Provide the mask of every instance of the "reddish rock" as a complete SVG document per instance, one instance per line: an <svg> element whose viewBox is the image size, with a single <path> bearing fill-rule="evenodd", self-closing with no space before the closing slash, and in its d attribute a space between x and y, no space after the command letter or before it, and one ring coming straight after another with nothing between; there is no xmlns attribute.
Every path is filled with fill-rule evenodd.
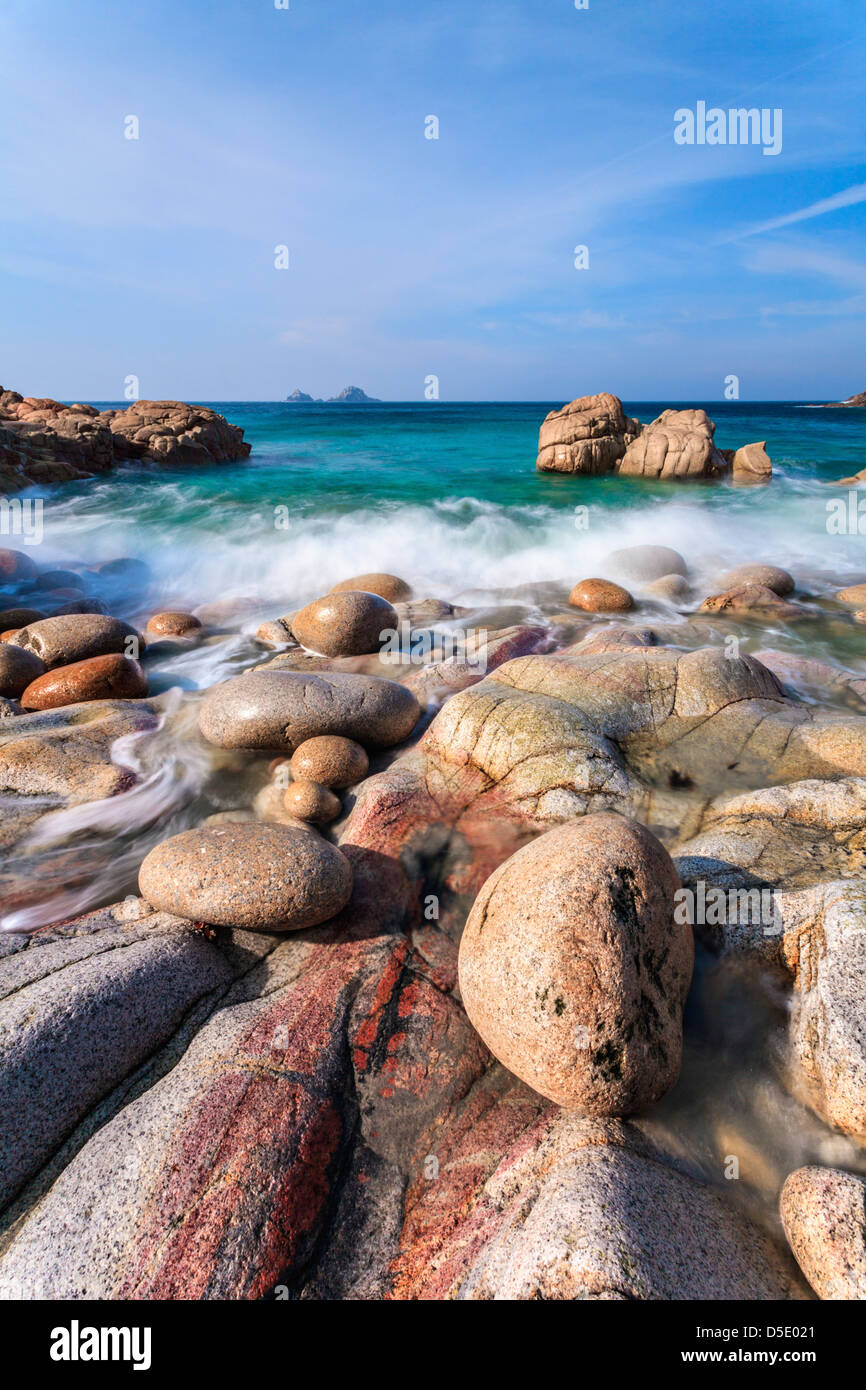
<svg viewBox="0 0 866 1390"><path fill-rule="evenodd" d="M154 615L148 620L145 631L148 636L178 636L199 633L202 629L202 622L192 614L178 611L163 611Z"/></svg>
<svg viewBox="0 0 866 1390"><path fill-rule="evenodd" d="M37 566L30 556L20 550L5 548L0 548L0 578L3 582L27 580L35 578L37 574Z"/></svg>
<svg viewBox="0 0 866 1390"><path fill-rule="evenodd" d="M569 604L574 607L593 612L623 612L632 610L635 606L633 598L627 590L611 581L597 578L588 578L577 584L572 590L569 596Z"/></svg>
<svg viewBox="0 0 866 1390"><path fill-rule="evenodd" d="M90 658L51 670L31 682L20 697L24 710L43 710L87 701L109 699L132 699L144 697L149 692L147 679L139 663L117 652Z"/></svg>

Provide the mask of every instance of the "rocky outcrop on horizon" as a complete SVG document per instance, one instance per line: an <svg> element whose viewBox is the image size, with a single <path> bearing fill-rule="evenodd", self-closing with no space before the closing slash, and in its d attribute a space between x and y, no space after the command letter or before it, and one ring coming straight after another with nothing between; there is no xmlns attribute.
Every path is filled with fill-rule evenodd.
<svg viewBox="0 0 866 1390"><path fill-rule="evenodd" d="M772 466L763 443L753 443L733 451L721 451L714 444L715 425L703 409L667 410L648 425L625 415L620 398L607 392L575 399L560 410L549 413L540 427L537 470L587 475L615 474L665 480L686 480L729 477L735 483L768 482Z"/></svg>
<svg viewBox="0 0 866 1390"><path fill-rule="evenodd" d="M866 391L864 391L838 402L822 403L821 408L844 408L849 407L858 408L862 408L866 407Z"/></svg>
<svg viewBox="0 0 866 1390"><path fill-rule="evenodd" d="M288 403L306 404L311 403L346 403L350 404L381 403L378 399L370 397L360 388L351 385L346 387L336 396L329 398L315 398L297 388L286 399Z"/></svg>
<svg viewBox="0 0 866 1390"><path fill-rule="evenodd" d="M139 459L171 465L203 465L246 459L252 446L244 442L242 430L211 409L175 401L139 400L123 410L97 410L94 406L78 403L69 406L50 398L21 397L20 393L0 387L0 488L13 492L33 485L84 479L109 472L116 463Z"/></svg>

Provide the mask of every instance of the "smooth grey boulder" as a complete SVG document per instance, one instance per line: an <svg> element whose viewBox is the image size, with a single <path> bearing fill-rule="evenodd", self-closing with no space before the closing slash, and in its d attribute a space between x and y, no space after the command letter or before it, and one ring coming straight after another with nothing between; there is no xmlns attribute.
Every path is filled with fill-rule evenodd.
<svg viewBox="0 0 866 1390"><path fill-rule="evenodd" d="M366 747L390 747L406 740L418 721L421 709L414 695L404 686L380 677L342 673L306 673L278 670L245 673L209 690L200 710L200 730L208 741L224 748L247 748L293 752L305 739L324 734L336 734L353 739Z"/></svg>
<svg viewBox="0 0 866 1390"><path fill-rule="evenodd" d="M38 656L47 668L66 665L93 657L113 653L120 653L137 658L145 648L145 641L134 627L120 620L100 614L71 614L47 618L20 629L12 640L14 645Z"/></svg>

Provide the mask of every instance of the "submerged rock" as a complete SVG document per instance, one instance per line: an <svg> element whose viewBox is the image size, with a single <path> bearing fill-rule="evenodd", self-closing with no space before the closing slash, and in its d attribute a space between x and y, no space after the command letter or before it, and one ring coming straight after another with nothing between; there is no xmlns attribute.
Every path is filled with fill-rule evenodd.
<svg viewBox="0 0 866 1390"><path fill-rule="evenodd" d="M325 841L288 827L248 823L233 823L185 831L157 845L145 858L139 872L140 893L154 908L198 921L256 931L291 931L320 924L335 916L348 902L352 889L352 872L345 855Z"/></svg>
<svg viewBox="0 0 866 1390"><path fill-rule="evenodd" d="M622 612L629 611L635 607L634 600L626 589L608 580L590 578L581 581L571 590L568 601L571 606L588 611L597 612Z"/></svg>
<svg viewBox="0 0 866 1390"><path fill-rule="evenodd" d="M199 636L203 627L201 621L191 613L176 611L162 611L155 614L148 620L145 630L147 636L187 636L194 633Z"/></svg>
<svg viewBox="0 0 866 1390"><path fill-rule="evenodd" d="M675 575L686 576L688 572L686 562L680 553L668 547L653 545L635 545L610 552L605 558L604 565L605 570L622 577L643 582L656 581L666 576Z"/></svg>
<svg viewBox="0 0 866 1390"><path fill-rule="evenodd" d="M466 1011L492 1053L516 1075L557 1104L593 1115L626 1115L653 1103L673 1085L679 1072L682 1042L682 1011L691 978L693 959L692 931L673 921L674 894L680 881L662 845L638 823L609 815L591 815L552 830L514 854L485 883L469 915L460 943L460 989Z"/></svg>
<svg viewBox="0 0 866 1390"><path fill-rule="evenodd" d="M743 565L729 571L722 576L720 584L723 591L738 590L746 586L760 586L773 592L784 599L794 592L795 584L793 576L785 569L772 565L757 563Z"/></svg>

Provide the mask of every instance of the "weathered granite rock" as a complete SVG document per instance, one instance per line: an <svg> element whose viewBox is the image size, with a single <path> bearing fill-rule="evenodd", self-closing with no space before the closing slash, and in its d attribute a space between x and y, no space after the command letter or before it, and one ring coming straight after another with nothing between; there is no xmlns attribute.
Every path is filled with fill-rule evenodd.
<svg viewBox="0 0 866 1390"><path fill-rule="evenodd" d="M866 719L844 712L819 712L814 706L785 697L772 674L751 657L732 659L712 648L683 653L661 647L639 646L588 653L577 649L508 661L485 680L450 697L415 749L363 783L341 839L405 859L423 892L438 893L442 929L456 934L485 879L532 835L591 811L615 810L672 835L683 833L686 802L697 810L724 787L731 791L846 774L866 776Z"/></svg>
<svg viewBox="0 0 866 1390"><path fill-rule="evenodd" d="M310 780L331 788L344 788L358 783L366 776L369 769L369 760L362 746L350 739L334 735L326 735L308 739L295 750L290 763L292 775L299 780Z"/></svg>
<svg viewBox="0 0 866 1390"><path fill-rule="evenodd" d="M610 581L596 578L589 578L581 581L571 590L568 601L571 606L587 611L596 612L621 612L630 611L635 605L631 594L623 587Z"/></svg>
<svg viewBox="0 0 866 1390"><path fill-rule="evenodd" d="M688 1174L629 1122L586 1118L533 1103L531 1092L496 1075L495 1069L477 1084L438 1136L434 1154L438 1176L434 1183L421 1176L408 1189L400 1252L392 1268L392 1300L661 1300L802 1299L809 1296L788 1253L712 1188Z"/></svg>
<svg viewBox="0 0 866 1390"><path fill-rule="evenodd" d="M199 464L204 465L246 459L252 447L243 441L243 431L228 423L223 416L208 408L175 401L159 401L139 400L123 411L111 413L110 426L115 458L145 458L168 464Z"/></svg>
<svg viewBox="0 0 866 1390"><path fill-rule="evenodd" d="M44 662L36 655L8 642L1 642L0 647L0 695L10 699L20 697L25 689L45 671Z"/></svg>
<svg viewBox="0 0 866 1390"><path fill-rule="evenodd" d="M772 464L766 449L766 441L750 443L735 450L724 450L720 451L732 467L732 480L735 485L751 485L768 483L772 476Z"/></svg>
<svg viewBox="0 0 866 1390"><path fill-rule="evenodd" d="M725 472L729 465L713 442L715 426L703 409L689 410L666 410L656 420L644 426L639 435L631 441L619 465L619 474L652 478L673 479L713 477Z"/></svg>
<svg viewBox="0 0 866 1390"><path fill-rule="evenodd" d="M782 619L801 617L808 611L801 605L787 602L772 589L759 583L742 583L723 592L709 597L701 604L699 611L709 613L723 613L754 612L768 614Z"/></svg>
<svg viewBox="0 0 866 1390"><path fill-rule="evenodd" d="M724 574L719 581L721 591L738 590L746 586L759 586L770 590L780 597L785 598L794 592L795 584L794 578L787 570L773 565L756 563L742 565Z"/></svg>
<svg viewBox="0 0 866 1390"><path fill-rule="evenodd" d="M291 634L304 647L318 654L330 657L359 655L377 651L385 639L385 634L397 630L397 615L391 604L374 594L355 590L333 593L314 601L292 617Z"/></svg>
<svg viewBox="0 0 866 1390"><path fill-rule="evenodd" d="M88 478L109 471L119 459L144 458L167 463L213 463L247 458L251 447L243 441L243 432L210 409L169 401L138 401L124 411L101 411L81 403L68 406L48 398L22 398L18 393L0 388L0 485L9 492L37 484Z"/></svg>
<svg viewBox="0 0 866 1390"><path fill-rule="evenodd" d="M541 471L589 474L600 474L613 471L624 455L628 446L641 432L640 422L625 416L621 401L609 392L578 398L560 410L548 413L540 429L537 468Z"/></svg>
<svg viewBox="0 0 866 1390"><path fill-rule="evenodd" d="M289 931L315 926L335 916L347 904L353 887L349 860L325 840L283 826L243 823L184 831L157 845L145 858L138 873L141 894L155 909L216 925L267 931Z"/></svg>
<svg viewBox="0 0 866 1390"><path fill-rule="evenodd" d="M516 853L487 880L470 913L460 942L460 989L468 1016L496 1058L534 1089L563 1106L596 1115L626 1115L646 1107L670 1089L678 1076L682 1044L682 1012L694 965L692 930L673 921L674 894L680 883L669 857L659 842L638 823L609 815L591 815L551 830Z"/></svg>
<svg viewBox="0 0 866 1390"><path fill-rule="evenodd" d="M118 653L111 653L58 667L39 676L27 685L21 696L22 707L28 711L45 710L87 701L114 699L133 699L145 697L148 693L148 681L139 663ZM2 649L0 649L0 666L2 666Z"/></svg>
<svg viewBox="0 0 866 1390"><path fill-rule="evenodd" d="M137 657L145 648L144 640L134 627L120 620L99 614L74 614L48 618L22 628L14 639L15 645L38 656L47 668L67 665L114 652Z"/></svg>
<svg viewBox="0 0 866 1390"><path fill-rule="evenodd" d="M327 787L317 782L309 780L295 780L286 789L283 795L284 806L289 813L302 820L318 824L326 824L336 819L341 810L341 803L338 797Z"/></svg>
<svg viewBox="0 0 866 1390"><path fill-rule="evenodd" d="M800 1268L820 1298L838 1301L866 1300L866 1182L852 1174L830 1168L807 1166L790 1173L780 1194L780 1213L785 1232Z"/></svg>
<svg viewBox="0 0 866 1390"><path fill-rule="evenodd" d="M225 951L188 930L188 923L134 904L122 903L49 931L14 938L18 947L0 961L0 1205L5 1206L21 1185L38 1171L74 1127L110 1090L171 1036L198 1000L218 996L237 972Z"/></svg>
<svg viewBox="0 0 866 1390"><path fill-rule="evenodd" d="M504 663L520 656L549 651L554 644L549 629L541 626L519 624L508 628L479 633L458 652L425 666L409 675L404 684L416 695L420 704L438 708L450 695L476 684Z"/></svg>
<svg viewBox="0 0 866 1390"><path fill-rule="evenodd" d="M412 587L404 580L392 574L380 572L370 572L343 581L331 587L330 594L351 591L363 591L375 594L390 603L406 602L412 599Z"/></svg>
<svg viewBox="0 0 866 1390"><path fill-rule="evenodd" d="M276 670L250 672L209 690L202 704L199 723L204 737L218 746L229 748L243 747L292 752L308 738L325 734L336 734L353 739L367 747L390 747L403 741L412 732L421 712L413 693L395 682L367 676L338 673L305 674Z"/></svg>
<svg viewBox="0 0 866 1390"><path fill-rule="evenodd" d="M362 1229L372 1221L371 1205L381 1202L377 1266L364 1268L364 1251L355 1252L343 1271L347 1284L380 1289L399 1226L402 1194L408 1171L419 1171L442 1117L467 1092L488 1059L457 1004L432 984L420 959L401 937L356 935L336 928L287 938L228 992L173 1065L90 1137L21 1226L0 1262L0 1288L39 1289L43 1298L224 1299L299 1296L312 1281L338 1216L342 1230ZM334 1273L323 1262L319 1276L330 1288ZM367 871L356 864L356 889Z"/></svg>

